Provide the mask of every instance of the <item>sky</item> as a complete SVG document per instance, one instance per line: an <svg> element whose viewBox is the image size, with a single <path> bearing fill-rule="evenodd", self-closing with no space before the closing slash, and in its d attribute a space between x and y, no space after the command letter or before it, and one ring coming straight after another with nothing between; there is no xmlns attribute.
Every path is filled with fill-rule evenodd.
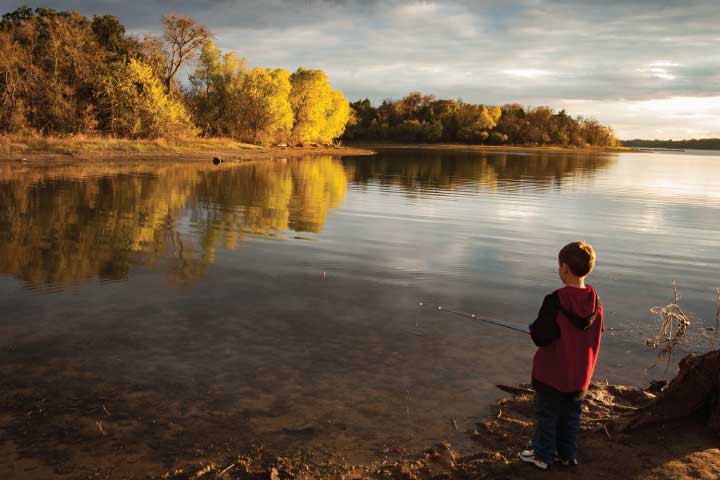
<svg viewBox="0 0 720 480"><path fill-rule="evenodd" d="M235 51L253 66L278 67L293 70L300 66L324 69L334 87L341 89L351 101L368 97L376 104L386 98L399 99L411 90L483 104L519 103L530 106L544 105L593 118L614 128L619 138L681 138L720 137L720 0L702 2L634 0L625 1L545 0L492 1L470 0L418 1L382 0L213 0L193 2L172 0L106 0L26 1L0 0L3 11L10 11L23 4L79 11L86 15L113 13L132 34L159 33L161 16L168 13L190 15L209 28L219 49Z"/></svg>

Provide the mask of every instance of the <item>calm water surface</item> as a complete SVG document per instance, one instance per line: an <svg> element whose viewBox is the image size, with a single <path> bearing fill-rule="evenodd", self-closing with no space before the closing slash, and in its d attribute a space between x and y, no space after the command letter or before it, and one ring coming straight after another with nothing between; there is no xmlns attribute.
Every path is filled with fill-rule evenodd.
<svg viewBox="0 0 720 480"><path fill-rule="evenodd" d="M598 250L598 265L589 282L598 289L607 311L607 326L629 329L606 334L596 378L641 384L664 373L641 341L655 323L647 308L671 301L673 280L680 286L686 307L710 326L715 320L714 288L720 287L720 156L706 152L587 155L393 151L370 157L324 157L224 165L143 162L72 165L0 164L0 369L6 406L12 398L51 398L59 404L89 403L131 418L152 419L157 430L128 421L113 432L158 451L174 445L171 455L184 456L199 444L222 445L229 451L257 441L278 448L310 447L372 458L385 446L417 449L439 439L458 437L450 419L466 429L499 394L494 384L528 382L534 347L527 336L417 307L421 300L497 318L523 328L533 320L543 296L559 286L555 254L567 241L585 239ZM17 441L17 430L9 428L2 439ZM20 407L9 407L2 413L21 415Z"/></svg>

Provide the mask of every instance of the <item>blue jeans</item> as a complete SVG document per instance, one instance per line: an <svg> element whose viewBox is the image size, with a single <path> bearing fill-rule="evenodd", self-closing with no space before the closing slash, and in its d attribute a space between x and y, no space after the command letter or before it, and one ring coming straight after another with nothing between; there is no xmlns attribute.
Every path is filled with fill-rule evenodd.
<svg viewBox="0 0 720 480"><path fill-rule="evenodd" d="M570 460L575 458L577 447L577 435L580 429L580 420L582 409L582 400L577 400L570 398L558 398L535 391L534 408L536 420L536 428L532 443L534 457L550 465L554 462L556 455L561 459Z"/></svg>

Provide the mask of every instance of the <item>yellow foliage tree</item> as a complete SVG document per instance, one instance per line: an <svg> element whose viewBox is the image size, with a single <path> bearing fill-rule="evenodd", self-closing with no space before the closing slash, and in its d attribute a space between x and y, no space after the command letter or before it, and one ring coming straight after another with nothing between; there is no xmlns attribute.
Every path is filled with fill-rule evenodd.
<svg viewBox="0 0 720 480"><path fill-rule="evenodd" d="M493 126L495 126L500 119L502 114L502 108L498 105L494 106L489 109L489 114L495 125Z"/></svg>
<svg viewBox="0 0 720 480"><path fill-rule="evenodd" d="M243 121L248 138L255 142L268 139L276 140L281 136L286 135L293 126L293 114L289 100L291 88L289 71L279 69L273 70L259 68L255 68L245 78L240 94L241 109L243 113Z"/></svg>
<svg viewBox="0 0 720 480"><path fill-rule="evenodd" d="M325 126L321 132L320 139L321 143L330 143L335 139L342 136L351 117L351 111L349 102L342 92L336 90L332 90L331 95L331 103L330 107L326 112Z"/></svg>
<svg viewBox="0 0 720 480"><path fill-rule="evenodd" d="M322 70L312 70L300 68L290 78L292 89L290 95L290 102L293 111L294 123L291 135L291 141L301 143L310 142L329 143L343 132L349 118L349 104L343 95L330 87L327 76Z"/></svg>
<svg viewBox="0 0 720 480"><path fill-rule="evenodd" d="M128 63L116 65L112 72L102 82L102 95L110 121L110 127L113 135L136 138L174 137L188 135L195 135L196 131L188 113L181 102L168 96L163 85L148 65L134 59Z"/></svg>

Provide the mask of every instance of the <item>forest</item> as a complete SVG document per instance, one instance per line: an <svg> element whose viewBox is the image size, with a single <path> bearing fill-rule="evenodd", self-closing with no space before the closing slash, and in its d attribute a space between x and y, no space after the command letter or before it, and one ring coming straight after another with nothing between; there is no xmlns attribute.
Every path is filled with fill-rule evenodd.
<svg viewBox="0 0 720 480"><path fill-rule="evenodd" d="M324 71L301 68L294 72L271 68L249 68L245 59L232 52L223 52L216 48L210 32L191 18L169 15L162 19L163 35L146 35L141 38L126 34L125 28L116 17L109 15L88 18L76 12L56 11L52 9L22 7L1 17L0 25L0 131L12 133L67 134L98 133L127 138L148 138L190 136L225 136L250 142L330 143L342 134L350 114L349 104L341 92L333 89ZM190 68L188 82L181 82L178 73Z"/></svg>
<svg viewBox="0 0 720 480"><path fill-rule="evenodd" d="M350 140L418 142L440 142L503 145L553 145L583 147L589 145L594 146L613 147L620 146L611 128L599 124L596 120L569 116L565 110L557 112L547 106L525 107L518 104L509 104L501 106L490 106L467 103L461 100L436 99L433 95L424 95L419 92L413 92L398 101L386 100L376 107L367 99L351 104L355 120L347 128L344 138Z"/></svg>
<svg viewBox="0 0 720 480"><path fill-rule="evenodd" d="M384 100L377 108L367 99L350 104L341 91L332 88L323 70L299 68L294 72L276 68L250 68L244 58L231 51L223 52L214 45L212 32L191 18L173 15L162 17L162 35L130 35L116 17L106 14L91 19L76 12L39 8L20 7L0 19L0 133L62 136L85 134L134 139L220 137L258 144L331 144L339 139L352 141L446 142L499 145L541 145L614 147L619 144L611 129L592 119L569 116L565 110L557 112L545 106L531 108L514 104L492 106L440 99L414 92L399 100ZM181 79L180 72L188 72L187 78Z"/></svg>

